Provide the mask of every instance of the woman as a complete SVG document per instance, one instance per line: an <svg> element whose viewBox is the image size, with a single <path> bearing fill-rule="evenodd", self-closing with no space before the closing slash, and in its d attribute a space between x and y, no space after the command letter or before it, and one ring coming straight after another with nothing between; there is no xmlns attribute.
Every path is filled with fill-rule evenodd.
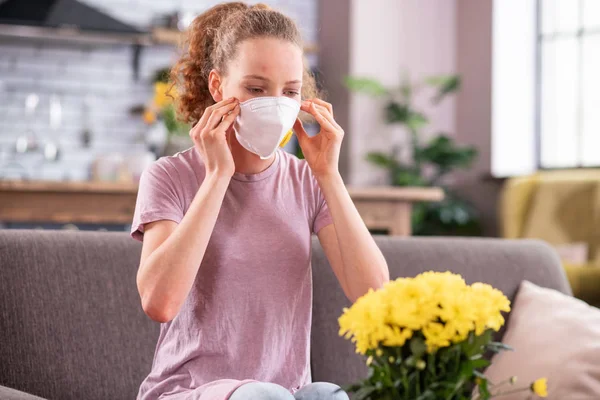
<svg viewBox="0 0 600 400"><path fill-rule="evenodd" d="M219 4L196 18L190 29L188 51L173 68L172 77L177 85L180 112L192 125L191 136L195 146L173 156L160 158L142 175L131 235L144 243L136 282L145 314L162 324L151 371L140 387L138 399L199 399L203 400L278 399L348 399L333 383L310 383L310 339L312 288L310 261L311 232L317 235L346 296L352 301L389 280L387 264L354 207L338 171L338 160L343 131L334 119L331 105L314 97L315 82L304 66L300 33L291 19L263 5L248 6L242 3ZM306 160L300 160L277 148L293 126ZM314 117L322 129L315 137L309 137L297 117L300 109Z"/></svg>

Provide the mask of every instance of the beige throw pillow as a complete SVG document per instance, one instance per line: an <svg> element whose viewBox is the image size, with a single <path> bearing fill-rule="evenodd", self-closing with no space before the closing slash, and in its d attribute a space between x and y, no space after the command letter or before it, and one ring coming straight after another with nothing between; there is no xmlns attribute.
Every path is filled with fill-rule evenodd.
<svg viewBox="0 0 600 400"><path fill-rule="evenodd" d="M600 400L600 310L590 306L583 302L554 290L539 287L525 280L520 287L511 312L503 342L515 349L495 356L486 373L492 383L501 382L512 376L518 376L517 386L525 385L541 377L548 377L548 399L565 400ZM498 398L505 400L518 400L530 398L531 394L526 392Z"/></svg>

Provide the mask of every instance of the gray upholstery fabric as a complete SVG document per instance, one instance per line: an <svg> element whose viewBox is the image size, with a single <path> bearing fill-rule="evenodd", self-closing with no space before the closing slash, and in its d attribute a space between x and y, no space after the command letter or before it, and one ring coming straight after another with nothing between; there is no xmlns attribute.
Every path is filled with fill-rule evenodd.
<svg viewBox="0 0 600 400"><path fill-rule="evenodd" d="M52 400L79 400L134 399L141 382L150 370L159 325L145 316L141 307L135 281L141 246L125 233L109 233L0 230L0 384ZM518 242L470 239L394 239L381 237L377 239L391 267L392 277L412 276L429 269L450 270L463 274L467 280L489 282L512 297L522 279L570 293L568 285L556 256L548 247L538 242ZM316 241L313 253L314 297L312 364L313 379L345 384L361 377L364 370L364 361L354 353L349 343L338 337L337 318L347 303ZM4 395L8 389L0 389L0 399L22 399L14 394Z"/></svg>
<svg viewBox="0 0 600 400"><path fill-rule="evenodd" d="M43 398L36 396L20 391L3 386L0 385L0 399L3 400L44 400Z"/></svg>
<svg viewBox="0 0 600 400"><path fill-rule="evenodd" d="M572 294L557 255L549 246L537 241L513 241L494 239L480 239L414 238L402 239L387 237L378 237L377 242L385 256L390 269L390 278L411 277L428 270L443 271L448 270L462 275L468 283L486 282L502 291L513 301L520 282L525 279L542 286L552 288L568 294ZM314 245L313 268L314 295L312 341L312 375L314 380L334 382L341 385L346 385L366 376L366 367L363 358L355 354L352 344L348 341L339 337L337 320L343 308L349 305L338 284L317 242Z"/></svg>
<svg viewBox="0 0 600 400"><path fill-rule="evenodd" d="M160 325L152 321L143 313L136 287L136 277L141 245L122 233L90 233L39 231L4 231L0 232L0 384L53 400L79 400L134 399L140 382L149 371Z"/></svg>

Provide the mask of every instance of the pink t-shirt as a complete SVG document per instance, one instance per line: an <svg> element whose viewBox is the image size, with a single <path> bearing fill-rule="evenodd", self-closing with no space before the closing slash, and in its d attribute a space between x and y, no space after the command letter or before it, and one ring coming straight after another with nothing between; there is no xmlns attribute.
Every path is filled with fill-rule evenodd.
<svg viewBox="0 0 600 400"><path fill-rule="evenodd" d="M191 290L175 319L161 325L150 374L141 383L137 400L167 399L172 400L225 400L240 384L253 380L277 383L293 392L310 382L310 335L312 311L311 235L333 222L320 189L306 162L278 149L274 162L263 172L251 175L237 173L233 176L227 191L210 241ZM205 176L204 166L196 150L192 148L175 155L159 159L144 172L141 178L131 234L137 240L143 240L144 224L159 220L181 221Z"/></svg>

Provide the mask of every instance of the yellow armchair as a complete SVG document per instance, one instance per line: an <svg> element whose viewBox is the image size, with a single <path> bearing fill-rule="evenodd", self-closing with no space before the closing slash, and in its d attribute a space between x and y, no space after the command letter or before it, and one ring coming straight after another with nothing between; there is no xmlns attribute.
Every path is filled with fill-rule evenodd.
<svg viewBox="0 0 600 400"><path fill-rule="evenodd" d="M499 218L502 238L532 238L541 239L556 247L577 244L587 247L587 261L580 263L564 261L564 266L575 296L595 305L600 305L600 169L544 171L528 176L508 179L501 194L499 210Z"/></svg>

